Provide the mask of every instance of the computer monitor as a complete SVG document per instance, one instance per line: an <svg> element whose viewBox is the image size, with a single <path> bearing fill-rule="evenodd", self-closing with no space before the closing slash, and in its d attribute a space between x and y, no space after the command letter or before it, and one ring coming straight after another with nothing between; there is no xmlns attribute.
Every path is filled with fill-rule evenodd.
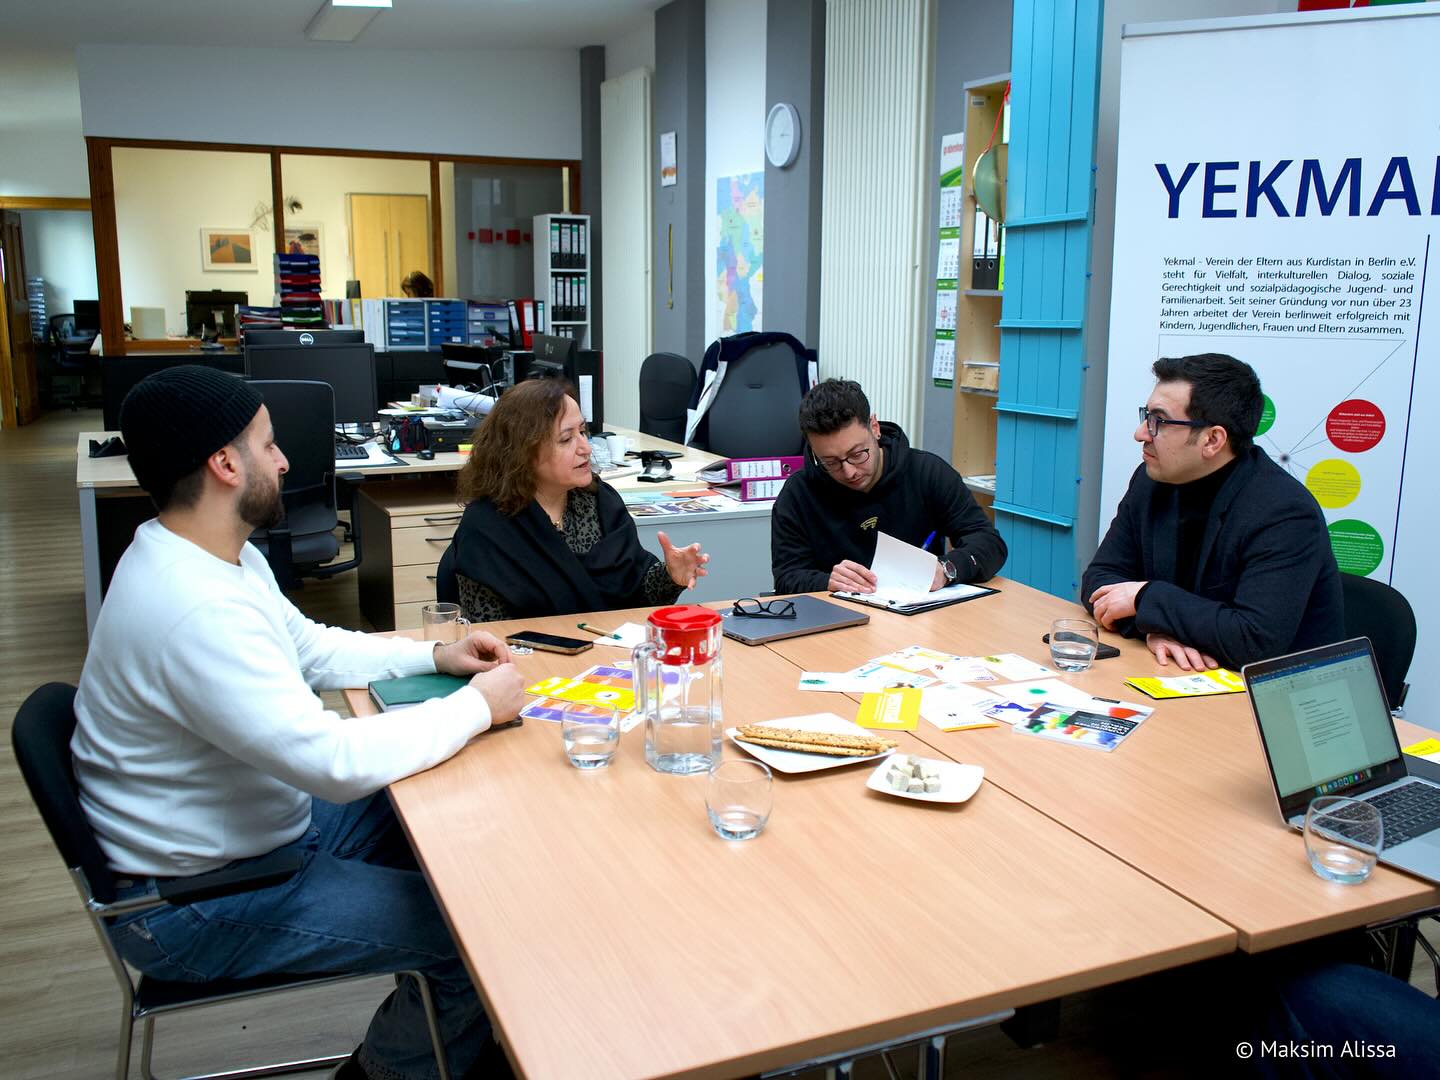
<svg viewBox="0 0 1440 1080"><path fill-rule="evenodd" d="M569 337L535 334L533 338L532 351L534 358L531 367L531 377L543 377L541 371L545 375L562 374L572 385L576 383L575 361L577 346L575 339Z"/></svg>
<svg viewBox="0 0 1440 1080"><path fill-rule="evenodd" d="M186 295L186 331L189 336L201 336L207 330L212 334L231 337L236 336L236 306L249 304L248 292L242 291L204 290L187 290Z"/></svg>
<svg viewBox="0 0 1440 1080"><path fill-rule="evenodd" d="M335 329L293 330L269 328L254 328L245 330L244 340L247 345L284 345L307 346L322 344L351 344L364 342L364 331L357 329Z"/></svg>
<svg viewBox="0 0 1440 1080"><path fill-rule="evenodd" d="M306 345L245 345L245 377L258 380L289 380L329 382L335 392L335 423L371 423L377 415L378 405L375 356L372 344L362 342Z"/></svg>
<svg viewBox="0 0 1440 1080"><path fill-rule="evenodd" d="M99 300L74 300L72 304L75 331L77 335L88 333L98 333L100 329Z"/></svg>

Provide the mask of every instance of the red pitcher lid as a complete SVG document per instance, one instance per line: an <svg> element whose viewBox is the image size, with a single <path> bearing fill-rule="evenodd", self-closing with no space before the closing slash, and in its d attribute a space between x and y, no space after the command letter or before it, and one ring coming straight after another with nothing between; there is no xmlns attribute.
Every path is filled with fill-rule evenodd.
<svg viewBox="0 0 1440 1080"><path fill-rule="evenodd" d="M706 663L711 657L710 650L711 630L723 620L717 611L697 605L678 605L658 609L649 614L647 622L663 632L665 649L660 661L667 664Z"/></svg>

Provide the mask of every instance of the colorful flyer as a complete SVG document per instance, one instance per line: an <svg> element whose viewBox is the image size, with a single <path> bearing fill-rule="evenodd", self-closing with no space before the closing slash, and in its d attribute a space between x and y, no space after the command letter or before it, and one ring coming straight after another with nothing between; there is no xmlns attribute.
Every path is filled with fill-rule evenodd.
<svg viewBox="0 0 1440 1080"><path fill-rule="evenodd" d="M543 698L555 698L570 702L601 705L628 712L634 709L634 696L631 673L628 669L599 665L573 677L557 676L542 680L526 689L526 693Z"/></svg>
<svg viewBox="0 0 1440 1080"><path fill-rule="evenodd" d="M1155 699L1168 699L1244 692L1245 685L1241 675L1227 669L1220 668L1181 676L1161 677L1132 677L1125 680L1126 684Z"/></svg>
<svg viewBox="0 0 1440 1080"><path fill-rule="evenodd" d="M1045 704L1014 724L1012 729L1018 733L1032 735L1108 752L1112 751L1138 727L1148 714L1132 713L1128 718L1103 714L1069 706Z"/></svg>
<svg viewBox="0 0 1440 1080"><path fill-rule="evenodd" d="M1032 707L1042 703L1084 705L1090 701L1091 695L1057 678L1047 678L1003 685L993 688L993 693L1007 700L1028 705Z"/></svg>
<svg viewBox="0 0 1440 1080"><path fill-rule="evenodd" d="M914 688L898 688L864 694L855 722L863 728L887 730L913 730L917 729L921 699L921 691Z"/></svg>

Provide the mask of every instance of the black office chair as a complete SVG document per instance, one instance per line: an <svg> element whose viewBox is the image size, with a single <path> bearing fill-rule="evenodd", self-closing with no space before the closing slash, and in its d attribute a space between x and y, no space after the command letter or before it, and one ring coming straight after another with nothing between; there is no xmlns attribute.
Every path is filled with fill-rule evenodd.
<svg viewBox="0 0 1440 1080"><path fill-rule="evenodd" d="M276 885L290 879L302 866L299 853L281 852L241 870L222 870L160 883L155 893L119 901L113 876L80 803L69 746L76 724L74 711L75 687L51 682L32 692L17 712L12 731L14 753L28 789L80 895L83 906L121 989L123 1009L116 1070L117 1080L127 1080L134 1021L144 1020L140 1075L155 1080L151 1066L156 1018L162 1014L271 993L374 976L369 973L267 976L202 983L164 981L131 974L105 931L110 917L171 905L179 906ZM318 1069L346 1060L348 1052L266 1066L208 1073L190 1080L228 1080ZM396 974L416 979L442 1079L449 1075L428 981L419 971L403 971Z"/></svg>
<svg viewBox="0 0 1440 1080"><path fill-rule="evenodd" d="M639 378L639 429L642 433L677 443L684 443L688 406L696 379L695 367L685 357L672 353L657 353L649 356L643 363Z"/></svg>
<svg viewBox="0 0 1440 1080"><path fill-rule="evenodd" d="M86 372L90 365L89 349L95 338L95 334L77 334L74 314L59 313L50 316L48 323L48 344L52 361L52 375L51 404L68 406L74 412L83 403L88 403L85 385ZM74 379L73 389L67 394L55 395L53 384L56 376Z"/></svg>
<svg viewBox="0 0 1440 1080"><path fill-rule="evenodd" d="M1346 637L1366 636L1372 641L1388 701L1393 711L1402 710L1408 691L1407 674L1416 648L1417 624L1411 605L1401 593L1384 582L1352 574L1341 573Z"/></svg>
<svg viewBox="0 0 1440 1080"><path fill-rule="evenodd" d="M332 387L324 382L255 380L251 384L265 399L279 446L289 461L289 470L283 479L282 499L286 514L280 525L268 530L257 530L250 540L264 553L282 590L292 589L301 576L327 578L359 566L362 540L355 529L353 558L335 563L341 543L334 532L338 525L334 431L334 396Z"/></svg>
<svg viewBox="0 0 1440 1080"><path fill-rule="evenodd" d="M755 345L731 363L707 414L708 424L707 450L726 458L761 457L802 454L806 445L798 423L798 407L806 389L797 378L794 350L784 342Z"/></svg>

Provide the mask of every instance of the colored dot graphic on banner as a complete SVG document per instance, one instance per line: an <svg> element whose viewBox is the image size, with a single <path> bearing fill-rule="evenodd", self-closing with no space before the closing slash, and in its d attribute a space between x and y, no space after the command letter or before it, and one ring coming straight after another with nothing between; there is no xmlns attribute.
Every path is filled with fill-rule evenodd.
<svg viewBox="0 0 1440 1080"><path fill-rule="evenodd" d="M1263 435L1270 430L1275 421L1276 413L1274 404L1268 395L1263 395L1263 404L1261 417L1255 434L1258 436Z"/></svg>
<svg viewBox="0 0 1440 1080"><path fill-rule="evenodd" d="M1360 492L1361 482L1358 470L1348 462L1340 459L1328 459L1315 464L1306 474L1305 485L1323 509L1337 509L1352 503Z"/></svg>
<svg viewBox="0 0 1440 1080"><path fill-rule="evenodd" d="M1363 399L1351 399L1337 405L1328 415L1326 421L1326 435L1339 450L1354 453L1364 452L1373 448L1383 439L1386 428L1385 416L1377 405Z"/></svg>
<svg viewBox="0 0 1440 1080"><path fill-rule="evenodd" d="M1377 530L1365 522L1355 519L1344 519L1331 523L1328 527L1331 545L1339 568L1342 572L1363 576L1373 573L1379 567L1384 555L1384 542Z"/></svg>

